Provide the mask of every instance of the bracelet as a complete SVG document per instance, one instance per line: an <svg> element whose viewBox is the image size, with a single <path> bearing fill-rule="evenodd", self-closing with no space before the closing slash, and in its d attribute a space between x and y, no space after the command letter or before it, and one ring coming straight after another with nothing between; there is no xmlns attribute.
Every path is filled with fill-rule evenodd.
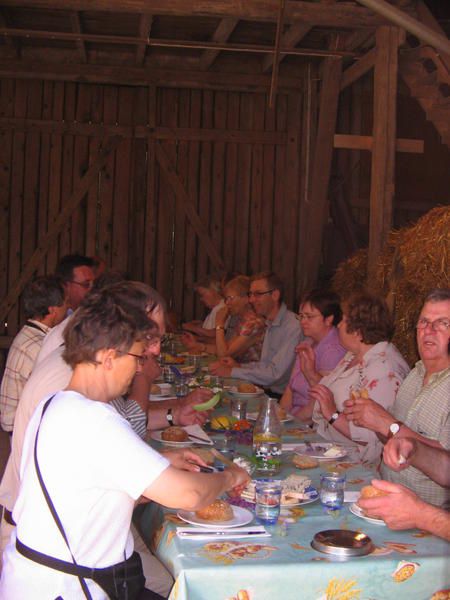
<svg viewBox="0 0 450 600"><path fill-rule="evenodd" d="M223 330L221 331L225 331L225 327L223 326L217 326L215 327L216 331Z"/></svg>

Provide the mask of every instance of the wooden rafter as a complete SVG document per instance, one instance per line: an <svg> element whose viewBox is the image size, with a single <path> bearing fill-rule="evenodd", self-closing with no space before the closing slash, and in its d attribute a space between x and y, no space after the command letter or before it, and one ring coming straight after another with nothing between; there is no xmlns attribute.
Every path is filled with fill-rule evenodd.
<svg viewBox="0 0 450 600"><path fill-rule="evenodd" d="M238 22L238 19L228 18L223 18L220 22L211 39L214 42L222 43L227 41L234 30ZM219 54L219 50L205 50L199 60L199 68L202 70L207 70L213 63Z"/></svg>
<svg viewBox="0 0 450 600"><path fill-rule="evenodd" d="M278 0L223 0L219 2L199 2L195 0L140 0L64 0L64 9L79 11L98 11L136 14L137 13L151 13L156 15L188 16L193 17L197 16L223 18L228 17L253 21L276 22L279 4ZM285 17L285 24L292 24L298 21L308 22L313 25L329 27L376 27L387 22L386 19L361 6L357 6L349 2L341 2L331 5L299 0L288 0L286 4ZM40 9L61 10L61 0L2 0L2 6L29 7Z"/></svg>
<svg viewBox="0 0 450 600"><path fill-rule="evenodd" d="M149 14L145 14L141 16L139 26L139 36L141 39L148 38L151 34L151 29L153 21L153 16ZM147 45L146 41L141 41L143 42L139 43L136 49L136 58L135 62L137 66L141 66L144 62Z"/></svg>
<svg viewBox="0 0 450 600"><path fill-rule="evenodd" d="M373 68L375 64L376 54L376 48L374 48L369 51L352 65L346 69L343 73L341 83L341 91L353 83L364 75Z"/></svg>
<svg viewBox="0 0 450 600"><path fill-rule="evenodd" d="M293 25L282 35L281 46L284 48L291 48L296 46L305 36L311 29L311 25L301 22ZM273 55L268 55L262 60L262 64L261 68L262 72L267 72L272 67L274 58ZM284 57L288 55L280 51L279 59L280 63Z"/></svg>
<svg viewBox="0 0 450 600"><path fill-rule="evenodd" d="M19 278L9 291L8 295L4 298L0 305L0 320L3 321L12 307L16 302L27 282L36 270L49 249L63 229L67 222L82 200L85 196L89 188L96 180L99 172L105 164L108 157L117 147L121 139L118 135L106 140L96 159L74 187L74 191L57 218L51 225L46 235L41 238L38 246L22 271Z"/></svg>
<svg viewBox="0 0 450 600"><path fill-rule="evenodd" d="M279 67L279 63L280 47L284 16L285 4L285 0L279 0L280 2L277 24L275 44L273 58L273 65L269 98L269 108L273 108L277 87Z"/></svg>
<svg viewBox="0 0 450 600"><path fill-rule="evenodd" d="M373 137L370 136L339 134L334 134L334 148L340 148L347 149L373 151ZM416 139L397 139L395 143L395 148L397 152L412 153L424 153L424 141Z"/></svg>
<svg viewBox="0 0 450 600"><path fill-rule="evenodd" d="M71 11L70 16L72 29L78 36L76 40L80 61L83 63L88 63L88 60L85 42L83 41L82 34L82 29L80 17L79 13L76 11Z"/></svg>

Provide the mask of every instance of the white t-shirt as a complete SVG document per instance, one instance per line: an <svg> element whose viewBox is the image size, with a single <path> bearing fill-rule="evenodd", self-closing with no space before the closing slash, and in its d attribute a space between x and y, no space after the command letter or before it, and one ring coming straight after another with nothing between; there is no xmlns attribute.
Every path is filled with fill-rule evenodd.
<svg viewBox="0 0 450 600"><path fill-rule="evenodd" d="M65 329L73 315L73 313L66 317L63 321L51 329L45 337L41 346L39 353L35 362L35 367L41 362L51 353L60 346L64 344L64 340L63 335Z"/></svg>
<svg viewBox="0 0 450 600"><path fill-rule="evenodd" d="M202 324L203 328L208 329L214 329L216 325L216 315L219 310L225 306L225 304L223 300L221 300L210 312L206 317Z"/></svg>
<svg viewBox="0 0 450 600"><path fill-rule="evenodd" d="M139 438L124 419L110 405L90 400L75 392L63 391L55 395L42 420L38 444L38 460L43 479L67 535L73 555L80 565L101 568L120 562L131 555L133 547L130 525L135 500L153 483L168 466L169 462ZM13 512L17 536L26 546L71 563L69 551L51 515L37 479L33 457L35 436L45 400L33 415L25 437L21 466L21 489ZM0 590L1 599L44 598L81 598L82 594L78 578L44 567L20 555L15 548L15 533L5 551ZM104 599L107 595L92 581L87 578L86 582L94 599Z"/></svg>

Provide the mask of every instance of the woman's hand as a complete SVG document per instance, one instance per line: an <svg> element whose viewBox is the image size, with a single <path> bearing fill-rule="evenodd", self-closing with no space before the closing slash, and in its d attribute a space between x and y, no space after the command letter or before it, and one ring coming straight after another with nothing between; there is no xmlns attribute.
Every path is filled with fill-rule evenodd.
<svg viewBox="0 0 450 600"><path fill-rule="evenodd" d="M357 427L364 427L382 435L387 435L389 431L389 426L394 420L391 414L384 409L380 404L369 398L364 398L359 396L348 399L344 403L344 413L348 421L352 421Z"/></svg>
<svg viewBox="0 0 450 600"><path fill-rule="evenodd" d="M330 389L325 386L321 384L317 384L310 389L309 396L315 401L319 404L321 412L323 416L328 421L336 411L336 406L333 394Z"/></svg>
<svg viewBox="0 0 450 600"><path fill-rule="evenodd" d="M227 306L222 307L218 312L217 310L215 321L215 326L224 327L227 320L230 314Z"/></svg>
<svg viewBox="0 0 450 600"><path fill-rule="evenodd" d="M236 465L226 467L225 472L232 474L233 481L231 486L227 490L230 496L240 496L242 492L251 480L250 476L246 470Z"/></svg>
<svg viewBox="0 0 450 600"><path fill-rule="evenodd" d="M168 450L161 453L170 461L171 465L179 469L194 472L199 472L200 470L199 466L207 466L206 462L201 457L191 450L183 449L178 449L176 450Z"/></svg>
<svg viewBox="0 0 450 600"><path fill-rule="evenodd" d="M316 384L321 377L316 371L316 358L315 353L311 345L306 342L301 342L296 348L296 352L299 357L300 363L300 367L303 374L310 385Z"/></svg>
<svg viewBox="0 0 450 600"><path fill-rule="evenodd" d="M190 350L195 350L199 349L200 344L198 342L196 338L192 333L186 332L181 335L181 341L184 346Z"/></svg>

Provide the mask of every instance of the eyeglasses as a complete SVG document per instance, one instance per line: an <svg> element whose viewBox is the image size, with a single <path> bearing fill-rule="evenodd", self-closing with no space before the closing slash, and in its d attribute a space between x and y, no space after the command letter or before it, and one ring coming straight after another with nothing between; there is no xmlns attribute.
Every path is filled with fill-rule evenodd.
<svg viewBox="0 0 450 600"><path fill-rule="evenodd" d="M80 282L73 280L69 280L69 282L80 286L81 287L85 289L91 289L94 283L94 281L92 280Z"/></svg>
<svg viewBox="0 0 450 600"><path fill-rule="evenodd" d="M250 294L241 294L239 295L229 295L224 297L224 300L225 302L235 300L233 299L243 297Z"/></svg>
<svg viewBox="0 0 450 600"><path fill-rule="evenodd" d="M264 295L272 293L276 289L269 289L271 290L263 291L257 291L253 292L251 291L247 293L247 295L249 298L254 297L258 298Z"/></svg>
<svg viewBox="0 0 450 600"><path fill-rule="evenodd" d="M128 352L120 352L120 354L124 355L128 355L134 357L137 361L139 366L144 366L145 363L148 357L145 355L140 355Z"/></svg>
<svg viewBox="0 0 450 600"><path fill-rule="evenodd" d="M321 314L312 314L304 313L300 312L296 317L299 321L303 320L307 320L308 321L313 319L314 318L322 316Z"/></svg>
<svg viewBox="0 0 450 600"><path fill-rule="evenodd" d="M444 318L440 318L433 321L431 321L424 317L421 317L417 323L416 328L421 330L426 329L429 325L433 331L438 332L444 332L449 329L450 325L450 321Z"/></svg>

